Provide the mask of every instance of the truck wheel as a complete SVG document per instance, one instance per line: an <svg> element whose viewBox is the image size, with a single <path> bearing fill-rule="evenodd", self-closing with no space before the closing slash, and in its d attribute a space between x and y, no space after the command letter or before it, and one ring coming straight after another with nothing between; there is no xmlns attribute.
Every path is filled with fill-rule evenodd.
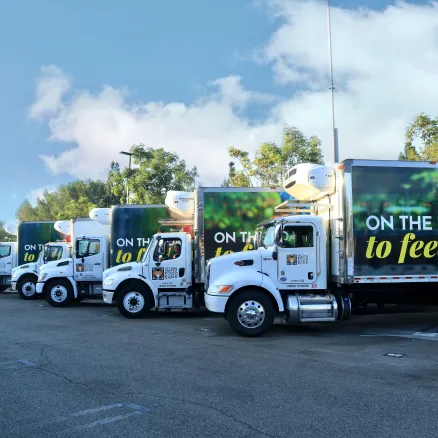
<svg viewBox="0 0 438 438"><path fill-rule="evenodd" d="M37 298L36 289L36 281L33 277L29 276L27 276L19 281L17 285L17 291L19 296L24 300L32 300Z"/></svg>
<svg viewBox="0 0 438 438"><path fill-rule="evenodd" d="M131 286L127 286L122 289L118 295L117 306L120 313L127 318L132 319L144 318L150 311L154 304L151 293L146 291L147 292L141 291L139 287Z"/></svg>
<svg viewBox="0 0 438 438"><path fill-rule="evenodd" d="M268 331L274 320L275 312L271 299L264 292L256 290L249 290L241 293L232 298L227 310L226 317L232 329L239 334L248 337L253 337L260 336Z"/></svg>
<svg viewBox="0 0 438 438"><path fill-rule="evenodd" d="M73 290L71 285L69 281L64 279L60 279L58 280L53 280L48 283L46 287L46 291L47 301L51 306L56 307L65 307L71 304L73 300Z"/></svg>

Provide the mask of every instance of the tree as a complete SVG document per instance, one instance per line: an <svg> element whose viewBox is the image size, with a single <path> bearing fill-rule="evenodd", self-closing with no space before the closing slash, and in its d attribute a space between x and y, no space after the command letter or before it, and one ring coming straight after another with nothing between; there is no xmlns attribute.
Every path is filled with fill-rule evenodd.
<svg viewBox="0 0 438 438"><path fill-rule="evenodd" d="M10 234L6 232L7 231L3 228L5 224L5 222L1 220L0 221L0 242L15 242L16 240L16 236Z"/></svg>
<svg viewBox="0 0 438 438"><path fill-rule="evenodd" d="M253 161L249 157L249 152L233 147L228 148L229 156L240 163L242 170L236 171L234 162L229 163L229 177L223 182L222 186L246 187L255 186L282 186L284 182L284 178L287 171L296 164L307 162L319 164L323 164L323 155L321 149L321 142L315 135L307 139L296 127L290 127L286 125L283 131L283 140L281 146L278 146L274 143L263 143L256 152Z"/></svg>
<svg viewBox="0 0 438 438"><path fill-rule="evenodd" d="M38 200L34 208L26 199L20 206L17 212L17 217L20 221L43 220L67 220L73 218L88 217L90 209L97 207L110 207L117 203L117 199L111 192L111 187L106 182L87 180L86 181L78 180L59 187L57 191L49 193L46 189Z"/></svg>
<svg viewBox="0 0 438 438"><path fill-rule="evenodd" d="M404 152L400 153L399 160L424 161L438 161L438 118L431 118L423 113L422 113L414 118L411 124L407 128L405 134L405 143ZM418 147L413 143L419 143Z"/></svg>
<svg viewBox="0 0 438 438"><path fill-rule="evenodd" d="M110 167L109 175L108 177L107 184L109 192L113 195L116 201L116 204L125 204L126 200L126 183L124 179L123 175L120 169L120 165L116 162L112 161Z"/></svg>
<svg viewBox="0 0 438 438"><path fill-rule="evenodd" d="M129 188L129 193L130 203L149 204L163 204L168 190L191 191L195 189L195 180L198 175L197 167L188 168L184 160L181 160L177 154L168 152L161 148L159 149L147 148L142 144L131 146L132 159L134 166L131 170L126 167L122 172L115 162L110 177L114 193L119 197L123 198L125 194L125 185L127 184Z"/></svg>

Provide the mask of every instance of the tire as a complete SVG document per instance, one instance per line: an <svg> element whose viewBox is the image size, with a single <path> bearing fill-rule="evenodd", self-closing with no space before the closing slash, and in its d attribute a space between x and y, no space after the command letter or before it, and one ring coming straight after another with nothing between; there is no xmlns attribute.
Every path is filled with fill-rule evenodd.
<svg viewBox="0 0 438 438"><path fill-rule="evenodd" d="M153 297L150 291L141 290L142 288L130 285L127 285L119 292L117 300L117 306L120 313L125 317L129 319L139 319L147 316L154 305Z"/></svg>
<svg viewBox="0 0 438 438"><path fill-rule="evenodd" d="M232 329L238 334L247 337L257 337L262 335L267 332L274 322L275 314L276 313L271 299L267 294L259 290L246 290L232 297L226 313L226 318Z"/></svg>
<svg viewBox="0 0 438 438"><path fill-rule="evenodd" d="M53 307L67 307L72 303L73 299L73 289L70 282L64 279L58 279L56 280L52 280L47 284L45 289L46 299L49 304Z"/></svg>
<svg viewBox="0 0 438 438"><path fill-rule="evenodd" d="M24 300L34 300L37 298L36 287L36 278L32 276L27 276L21 279L20 279L18 283L17 284L17 291L19 296Z"/></svg>

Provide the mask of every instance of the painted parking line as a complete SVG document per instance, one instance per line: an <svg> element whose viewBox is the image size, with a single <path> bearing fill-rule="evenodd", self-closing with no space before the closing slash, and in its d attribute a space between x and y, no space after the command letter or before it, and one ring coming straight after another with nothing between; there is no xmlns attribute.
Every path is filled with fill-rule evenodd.
<svg viewBox="0 0 438 438"><path fill-rule="evenodd" d="M15 360L3 362L0 362L0 369L11 369L18 368L22 366L35 366L35 364L29 361L24 359L19 359L21 360Z"/></svg>
<svg viewBox="0 0 438 438"><path fill-rule="evenodd" d="M117 403L98 407L72 413L65 416L30 424L29 427L40 427L52 425L63 422L67 422L82 417L119 408L128 408L133 411L118 415L116 410L115 415L76 426L63 430L63 432L89 429L99 426L120 421L135 416L142 415L151 411L143 406L127 402L129 403Z"/></svg>
<svg viewBox="0 0 438 438"><path fill-rule="evenodd" d="M118 421L122 421L123 420L134 416L138 416L143 414L143 412L139 411L134 411L126 414L110 417L95 421L94 422L63 430L62 432L67 432L75 430L77 431L80 430L90 429L97 426L101 426L104 425Z"/></svg>

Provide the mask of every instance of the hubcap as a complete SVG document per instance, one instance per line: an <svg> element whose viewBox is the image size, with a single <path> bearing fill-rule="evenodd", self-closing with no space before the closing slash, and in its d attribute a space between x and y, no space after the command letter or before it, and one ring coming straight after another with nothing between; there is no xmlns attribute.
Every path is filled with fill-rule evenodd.
<svg viewBox="0 0 438 438"><path fill-rule="evenodd" d="M237 311L237 316L240 324L246 328L257 328L262 324L265 319L265 309L260 303L256 301L249 300L242 303L239 307Z"/></svg>
<svg viewBox="0 0 438 438"><path fill-rule="evenodd" d="M132 291L134 292L129 292L124 298L123 303L126 310L132 313L136 313L140 311L144 308L145 302L143 295L138 292Z"/></svg>
<svg viewBox="0 0 438 438"><path fill-rule="evenodd" d="M67 296L67 290L64 286L58 285L51 289L51 293L50 294L53 301L60 303L66 300Z"/></svg>
<svg viewBox="0 0 438 438"><path fill-rule="evenodd" d="M34 283L30 282L25 282L27 283L24 283L21 290L23 294L24 295L28 297L29 297L34 295L36 291L36 287Z"/></svg>

